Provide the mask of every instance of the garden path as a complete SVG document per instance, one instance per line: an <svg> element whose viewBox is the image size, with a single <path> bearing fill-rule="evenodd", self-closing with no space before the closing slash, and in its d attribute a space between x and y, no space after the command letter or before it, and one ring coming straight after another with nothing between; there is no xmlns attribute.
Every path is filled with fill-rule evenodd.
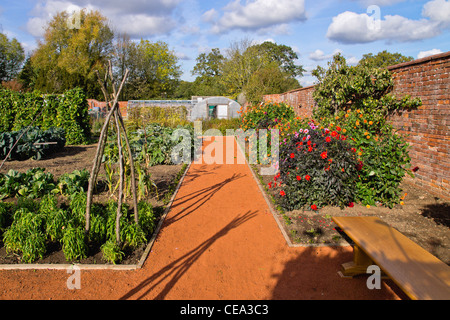
<svg viewBox="0 0 450 320"><path fill-rule="evenodd" d="M222 164L192 163L188 170L143 268L133 271L81 270L81 290L69 290L66 285L69 274L62 270L0 271L0 299L233 299L399 299L398 292L391 283L383 283L381 290L369 290L366 286L366 278L346 279L340 277L337 272L341 264L352 259L352 247L289 247L286 242L270 210L248 165L238 163L241 156L240 151L235 151L234 164ZM237 149L234 139L223 141L214 138L211 142L204 141L204 148L215 146L217 155L228 146Z"/></svg>

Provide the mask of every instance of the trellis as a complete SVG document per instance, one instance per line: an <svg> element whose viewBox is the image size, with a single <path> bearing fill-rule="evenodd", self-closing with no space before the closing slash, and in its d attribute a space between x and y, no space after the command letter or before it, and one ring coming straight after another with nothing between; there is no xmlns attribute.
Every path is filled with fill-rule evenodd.
<svg viewBox="0 0 450 320"><path fill-rule="evenodd" d="M114 115L114 124L116 128L119 159L119 179L118 202L116 217L116 242L120 246L120 221L122 214L122 207L124 196L124 183L125 179L124 160L124 146L128 155L131 174L131 184L133 200L134 218L136 224L138 224L138 210L134 164L132 154L123 119L119 110L118 101L120 93L127 78L129 73L127 68L118 88L113 75L111 61L109 61L107 70L103 80L97 70L96 72L101 89L105 98L106 105L109 106L109 111L106 117L104 124L100 133L99 141L90 176L87 194L86 212L85 219L85 232L88 233L90 228L90 215L94 188L96 184L107 139L108 133L109 123ZM112 89L112 93L107 92L108 82Z"/></svg>

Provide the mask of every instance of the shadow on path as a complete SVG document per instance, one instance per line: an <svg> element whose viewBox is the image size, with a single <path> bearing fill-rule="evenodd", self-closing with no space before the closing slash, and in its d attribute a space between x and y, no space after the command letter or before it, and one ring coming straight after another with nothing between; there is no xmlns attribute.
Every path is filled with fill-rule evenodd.
<svg viewBox="0 0 450 320"><path fill-rule="evenodd" d="M165 224L166 226L181 219L186 216L198 209L203 205L209 200L219 191L226 185L245 176L241 174L234 174L230 177L221 182L205 188L196 191L182 197L176 199L172 205L171 210L192 200L196 200L191 204L190 204L175 215L171 217L166 218Z"/></svg>
<svg viewBox="0 0 450 320"><path fill-rule="evenodd" d="M195 248L176 260L167 265L143 281L133 289L120 298L121 300L134 298L139 300L145 297L148 293L165 280L169 278L169 281L161 290L155 299L164 299L177 282L199 257L206 251L220 238L224 236L231 230L241 225L256 216L256 211L247 211L244 215L236 217L213 236L205 241Z"/></svg>

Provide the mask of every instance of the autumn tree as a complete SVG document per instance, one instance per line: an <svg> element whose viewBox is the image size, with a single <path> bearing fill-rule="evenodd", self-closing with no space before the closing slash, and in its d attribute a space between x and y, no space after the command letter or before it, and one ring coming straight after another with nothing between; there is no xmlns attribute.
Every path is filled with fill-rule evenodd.
<svg viewBox="0 0 450 320"><path fill-rule="evenodd" d="M21 69L22 64L25 59L24 49L17 39L14 38L10 40L4 33L0 33L0 83L3 81L10 81L16 78Z"/></svg>
<svg viewBox="0 0 450 320"><path fill-rule="evenodd" d="M225 88L225 92L232 97L236 97L243 92L246 96L248 101L253 102L261 101L263 94L279 93L301 87L296 77L301 76L303 71L302 67L295 64L295 60L298 58L294 51L290 47L266 42L262 44L254 45L250 40L241 40L243 41L232 43L227 51L227 55L223 64L221 80Z"/></svg>
<svg viewBox="0 0 450 320"><path fill-rule="evenodd" d="M178 59L174 52L170 50L168 44L162 41L152 42L143 39L138 43L130 43L129 48L129 57L126 65L130 72L129 79L126 86L127 96L131 99L137 99L166 98L172 96L175 90L181 75L181 68L178 64Z"/></svg>
<svg viewBox="0 0 450 320"><path fill-rule="evenodd" d="M96 79L95 70L103 70L113 51L113 40L114 34L106 18L97 11L82 10L75 13L79 23L75 25L69 23L72 16L67 12L61 12L55 15L46 28L43 41L38 43L38 47L30 60L36 73L35 88L42 91L59 93L77 86L83 88L90 97L101 97L101 92Z"/></svg>
<svg viewBox="0 0 450 320"><path fill-rule="evenodd" d="M222 73L222 66L225 59L218 48L213 48L208 54L202 53L198 56L196 60L197 62L192 71L192 75L197 75L197 77L192 85L196 92L196 95L207 96L223 95L224 89L220 80Z"/></svg>
<svg viewBox="0 0 450 320"><path fill-rule="evenodd" d="M362 58L358 64L361 65L365 64L371 67L380 68L385 68L389 66L413 60L414 58L410 56L405 56L399 53L391 53L385 50L375 55L371 54L373 53L364 54Z"/></svg>

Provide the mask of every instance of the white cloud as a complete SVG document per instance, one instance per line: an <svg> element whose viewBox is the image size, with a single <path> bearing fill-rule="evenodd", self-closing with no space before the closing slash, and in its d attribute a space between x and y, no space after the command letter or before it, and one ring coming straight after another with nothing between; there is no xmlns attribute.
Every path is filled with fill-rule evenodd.
<svg viewBox="0 0 450 320"><path fill-rule="evenodd" d="M423 16L428 18L433 21L437 21L447 25L450 24L450 1L442 0L432 0L434 1L430 1L424 5L422 13Z"/></svg>
<svg viewBox="0 0 450 320"><path fill-rule="evenodd" d="M427 57L433 55L442 53L443 52L439 49L431 49L433 50L423 51L419 52L418 56L416 57L419 59Z"/></svg>
<svg viewBox="0 0 450 320"><path fill-rule="evenodd" d="M290 22L306 20L304 0L247 0L243 6L240 0L234 0L227 4L223 9L224 13L217 22L213 24L212 31L215 33L222 33L233 29L250 30L258 30L279 25L284 25ZM285 27L282 27L282 32L286 32Z"/></svg>
<svg viewBox="0 0 450 320"><path fill-rule="evenodd" d="M350 57L346 59L346 60L348 64L352 66L356 66L360 60L360 59L357 58L353 56Z"/></svg>
<svg viewBox="0 0 450 320"><path fill-rule="evenodd" d="M338 53L342 53L342 50L338 49L334 50L333 53L329 54L325 54L322 50L318 49L309 54L309 58L314 61L320 61L327 60L331 59L334 55Z"/></svg>
<svg viewBox="0 0 450 320"><path fill-rule="evenodd" d="M175 54L178 59L183 60L191 60L191 58L185 53L180 51L176 51Z"/></svg>
<svg viewBox="0 0 450 320"><path fill-rule="evenodd" d="M26 24L27 31L34 36L38 37L42 37L44 33L44 28L54 15L63 11L73 12L85 8L88 10L98 10L109 19L115 29L120 32L126 33L133 38L137 38L165 33L169 32L175 28L177 22L171 17L172 13L181 0L154 0L150 1L142 0L129 0L125 1L121 0L44 0L37 3L30 13L31 17Z"/></svg>
<svg viewBox="0 0 450 320"><path fill-rule="evenodd" d="M366 14L359 14L352 12L346 11L333 18L327 32L327 37L332 40L342 43L350 44L355 43L366 43L381 40L385 40L389 42L395 41L402 42L413 41L431 38L441 33L441 23L425 19L417 20L413 20L397 15L387 15L382 19L378 21L379 25L377 26L373 24L373 19Z"/></svg>
<svg viewBox="0 0 450 320"><path fill-rule="evenodd" d="M219 15L217 11L213 8L205 12L202 16L203 21L208 22L212 22L216 19L217 19Z"/></svg>

